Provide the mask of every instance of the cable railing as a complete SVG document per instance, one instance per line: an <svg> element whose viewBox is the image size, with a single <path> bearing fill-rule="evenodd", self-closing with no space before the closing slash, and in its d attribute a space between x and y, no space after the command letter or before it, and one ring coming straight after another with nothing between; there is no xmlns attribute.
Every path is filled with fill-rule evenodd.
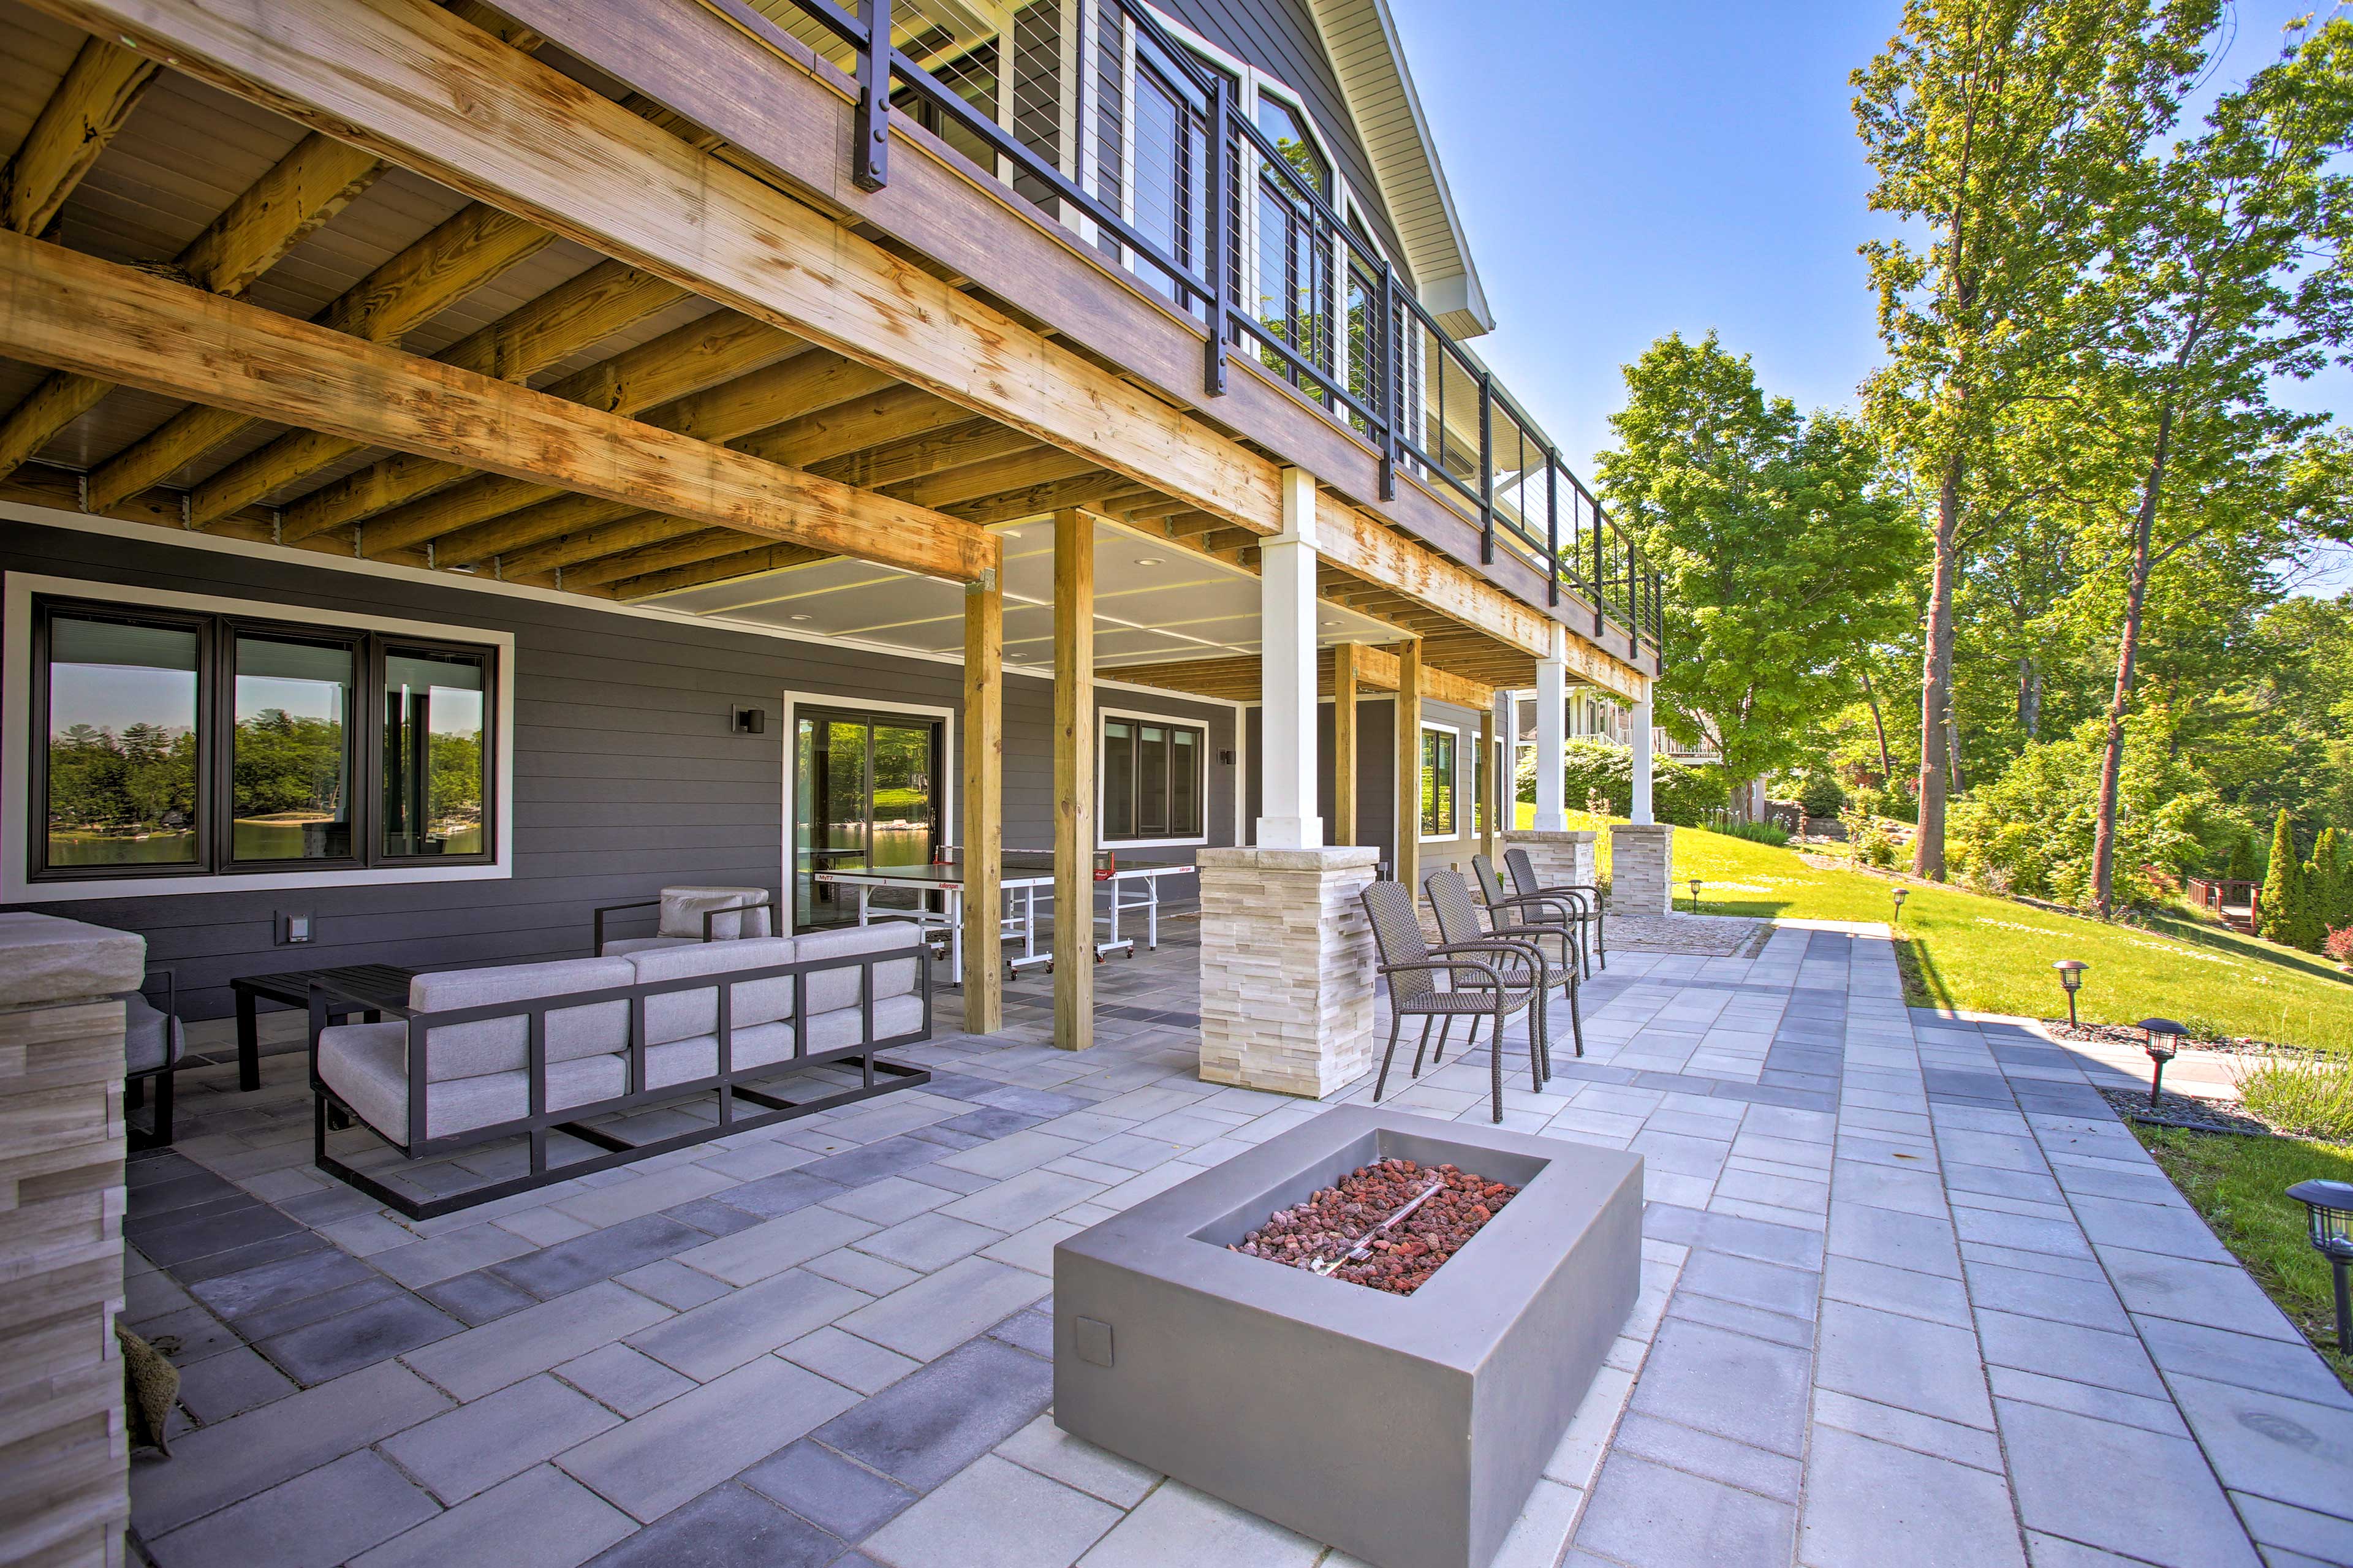
<svg viewBox="0 0 2353 1568"><path fill-rule="evenodd" d="M828 0L750 0L752 7L856 78L860 93L849 173L862 189L887 184L890 122L895 113L915 120L1206 327L1204 394L1224 395L1231 353L1242 352L1376 448L1380 499L1394 500L1400 470L1478 529L1482 564L1507 551L1546 575L1549 605L1572 592L1590 603L1597 639L1614 619L1629 637L1628 655L1661 647L1662 580L1533 419L1477 357L1443 330L1375 243L1335 207L1332 168L1310 141L1257 124L1227 72L1187 48L1139 0L1082 0L1071 40L1060 0L1012 5L1009 28L967 0L868 0L859 16Z"/></svg>

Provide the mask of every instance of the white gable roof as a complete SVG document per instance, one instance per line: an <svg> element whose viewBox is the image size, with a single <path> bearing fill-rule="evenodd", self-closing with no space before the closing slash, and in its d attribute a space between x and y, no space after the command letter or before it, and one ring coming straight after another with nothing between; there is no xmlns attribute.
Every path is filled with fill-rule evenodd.
<svg viewBox="0 0 2353 1568"><path fill-rule="evenodd" d="M1310 0L1310 5L1374 171L1425 307L1458 339L1481 335L1494 325L1386 0Z"/></svg>

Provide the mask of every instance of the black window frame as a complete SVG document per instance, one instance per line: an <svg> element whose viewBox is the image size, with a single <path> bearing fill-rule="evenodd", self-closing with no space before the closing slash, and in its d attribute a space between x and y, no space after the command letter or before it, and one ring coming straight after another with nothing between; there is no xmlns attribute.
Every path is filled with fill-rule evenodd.
<svg viewBox="0 0 2353 1568"><path fill-rule="evenodd" d="M364 870L480 867L499 864L501 761L507 740L498 722L503 651L500 646L432 635L363 630L241 610L194 611L69 595L37 594L31 605L26 867L27 885L121 880L129 883L257 876L293 879ZM51 625L59 616L194 631L196 636L196 858L193 863L53 866L48 863L48 760L51 722ZM237 859L235 854L236 639L254 635L349 647L353 657L352 712L346 722L346 793L353 849L349 855L314 858ZM465 855L391 855L379 845L385 656L409 650L477 658L482 661L482 849Z"/></svg>
<svg viewBox="0 0 2353 1568"><path fill-rule="evenodd" d="M1207 839L1208 766L1208 728L1205 722L1103 710L1098 716L1096 768L1098 786L1098 843L1107 847L1129 844L1182 843ZM1164 744L1168 764L1164 773L1167 808L1172 816L1176 799L1174 759L1179 749L1173 736L1180 731L1193 735L1194 775L1192 826L1184 829L1172 825L1166 831L1146 831L1144 822L1143 727L1155 726L1170 733ZM1124 834L1113 833L1109 755L1112 742L1108 732L1113 723L1129 726L1124 744L1129 748L1127 823L1133 831Z"/></svg>
<svg viewBox="0 0 2353 1568"><path fill-rule="evenodd" d="M1464 837L1460 797L1461 735L1455 728L1422 721L1418 751L1420 761L1417 782L1421 808L1418 813L1419 837L1424 842L1449 842ZM1434 776L1433 742L1447 763L1442 796L1428 781ZM1430 826L1441 798L1452 821L1444 826Z"/></svg>

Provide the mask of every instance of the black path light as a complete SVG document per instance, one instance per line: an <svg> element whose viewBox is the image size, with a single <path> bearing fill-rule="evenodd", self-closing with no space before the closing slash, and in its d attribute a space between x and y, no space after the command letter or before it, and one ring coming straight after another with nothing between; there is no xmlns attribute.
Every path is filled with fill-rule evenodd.
<svg viewBox="0 0 2353 1568"><path fill-rule="evenodd" d="M2089 967L2085 962L2074 959L2064 959L2055 962L2052 965L2066 994L2069 1011L2069 1021L2071 1027L2077 1026L2077 993L2083 982L2083 973Z"/></svg>
<svg viewBox="0 0 2353 1568"><path fill-rule="evenodd" d="M2172 1059L2178 1052L2180 1040L2189 1033L2186 1026L2175 1021L2160 1018L2144 1018L2137 1026L2145 1035L2144 1047L2153 1065L2150 1107L2153 1110L2158 1107L2162 1070L2166 1063Z"/></svg>
<svg viewBox="0 0 2353 1568"><path fill-rule="evenodd" d="M1894 923L1900 926L1902 922L1904 904L1908 895L1908 889L1900 884L1892 888L1894 910Z"/></svg>
<svg viewBox="0 0 2353 1568"><path fill-rule="evenodd" d="M2353 1265L2353 1183L2316 1179L2302 1182L2288 1189L2287 1195L2306 1205L2310 1244L2330 1262L2333 1271L2337 1340L2339 1352L2353 1355L2353 1310L2348 1310L2348 1265Z"/></svg>
<svg viewBox="0 0 2353 1568"><path fill-rule="evenodd" d="M1703 883L1702 879L1693 877L1688 881L1692 900L1692 912L1695 914L1699 912L1701 889Z"/></svg>

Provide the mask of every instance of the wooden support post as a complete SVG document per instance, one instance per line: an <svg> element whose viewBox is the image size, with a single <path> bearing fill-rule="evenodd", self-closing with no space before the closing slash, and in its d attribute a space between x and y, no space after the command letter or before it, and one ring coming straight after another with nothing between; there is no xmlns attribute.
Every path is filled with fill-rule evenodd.
<svg viewBox="0 0 2353 1568"><path fill-rule="evenodd" d="M1419 850L1421 798L1420 779L1420 642L1415 639L1398 645L1398 678L1395 712L1396 805L1395 875L1419 902Z"/></svg>
<svg viewBox="0 0 2353 1568"><path fill-rule="evenodd" d="M1481 781L1480 798L1476 806L1480 823L1480 847L1492 862L1495 858L1500 805L1504 797L1501 778L1504 770L1496 758L1494 742L1495 719L1494 703L1492 699L1481 710L1478 739L1479 752L1473 777Z"/></svg>
<svg viewBox="0 0 2353 1568"><path fill-rule="evenodd" d="M967 1034L991 1034L1002 1027L1001 898L1003 745L1002 677L1002 592L994 570L965 588L965 616L964 759L962 847L965 878L963 910L963 1027Z"/></svg>
<svg viewBox="0 0 2353 1568"><path fill-rule="evenodd" d="M1092 1047L1093 980L1094 724L1092 694L1093 521L1090 514L1072 510L1055 513L1054 526L1055 888L1053 918L1054 1046L1079 1051Z"/></svg>
<svg viewBox="0 0 2353 1568"><path fill-rule="evenodd" d="M1357 644L1341 642L1333 648L1334 735L1334 781L1331 835L1333 844L1351 847L1358 842L1357 718L1356 694L1357 680Z"/></svg>

